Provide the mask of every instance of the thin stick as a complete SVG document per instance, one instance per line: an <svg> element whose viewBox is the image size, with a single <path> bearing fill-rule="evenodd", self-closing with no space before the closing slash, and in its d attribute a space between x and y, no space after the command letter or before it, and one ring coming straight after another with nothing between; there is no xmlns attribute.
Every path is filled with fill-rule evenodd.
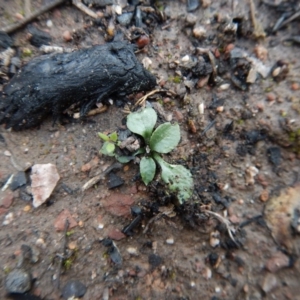
<svg viewBox="0 0 300 300"><path fill-rule="evenodd" d="M278 26L277 30L278 30L284 26L291 22L300 16L300 10L297 12L289 18L283 22L282 21L281 25Z"/></svg>
<svg viewBox="0 0 300 300"><path fill-rule="evenodd" d="M256 19L255 14L255 7L254 2L253 0L249 0L250 4L250 14L254 29L253 34L255 38L264 38L266 37L266 33L265 33L263 28L260 22Z"/></svg>
<svg viewBox="0 0 300 300"><path fill-rule="evenodd" d="M75 6L80 10L86 14L96 19L98 18L98 16L95 12L90 9L85 5L80 1L82 0L73 0L72 3Z"/></svg>
<svg viewBox="0 0 300 300"><path fill-rule="evenodd" d="M6 33L12 33L24 26L35 19L39 16L48 11L61 4L65 2L67 0L55 0L55 1L46 5L40 9L38 9L38 10L27 17L23 19L19 22L8 26L3 29L2 31L3 31Z"/></svg>
<svg viewBox="0 0 300 300"><path fill-rule="evenodd" d="M62 255L59 256L60 258L58 270L56 285L56 286L59 290L60 284L60 278L61 272L63 261L65 258L67 242L67 232L70 224L68 219L66 219L64 229L63 244L62 251Z"/></svg>
<svg viewBox="0 0 300 300"><path fill-rule="evenodd" d="M138 100L135 104L134 107L135 108L140 105L141 105L145 102L148 97L158 92L160 92L163 90L157 89L155 90L154 90L145 95L139 99Z"/></svg>
<svg viewBox="0 0 300 300"><path fill-rule="evenodd" d="M225 225L227 229L229 236L234 243L239 247L239 246L235 239L234 238L232 233L236 232L235 231L231 224L230 225L230 221L218 214L209 210L203 210L203 212L208 214L214 217Z"/></svg>
<svg viewBox="0 0 300 300"><path fill-rule="evenodd" d="M31 12L31 0L25 0L24 3L24 7L25 17L26 17L30 16Z"/></svg>

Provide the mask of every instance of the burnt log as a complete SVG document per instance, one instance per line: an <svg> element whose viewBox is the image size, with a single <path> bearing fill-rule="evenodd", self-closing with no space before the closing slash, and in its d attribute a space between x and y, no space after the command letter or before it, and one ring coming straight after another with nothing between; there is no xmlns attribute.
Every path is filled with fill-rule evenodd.
<svg viewBox="0 0 300 300"><path fill-rule="evenodd" d="M124 99L126 95L143 90L151 90L156 84L156 78L143 67L134 54L135 46L123 41L119 41L80 50L70 53L59 53L41 56L34 59L21 69L4 88L0 104L0 124L6 124L6 128L12 128L17 131L39 125L47 115L52 114L54 123L59 120L70 106L80 107L80 116L83 117L97 103L101 103L111 98Z"/></svg>

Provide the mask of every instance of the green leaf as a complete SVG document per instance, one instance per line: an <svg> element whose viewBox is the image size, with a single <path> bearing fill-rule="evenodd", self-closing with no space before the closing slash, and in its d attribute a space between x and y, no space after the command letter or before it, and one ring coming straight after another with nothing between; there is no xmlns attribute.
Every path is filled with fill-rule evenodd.
<svg viewBox="0 0 300 300"><path fill-rule="evenodd" d="M173 165L166 162L157 154L154 154L154 158L160 166L162 171L161 176L162 180L168 185L168 189L172 192L176 193L178 199L181 205L192 196L193 188L193 181L192 176L189 170L180 165Z"/></svg>
<svg viewBox="0 0 300 300"><path fill-rule="evenodd" d="M100 151L102 153L105 155L112 156L114 156L115 145L113 143L109 142L105 142L102 147Z"/></svg>
<svg viewBox="0 0 300 300"><path fill-rule="evenodd" d="M109 141L109 137L106 135L100 132L98 132L98 136L103 140L105 141Z"/></svg>
<svg viewBox="0 0 300 300"><path fill-rule="evenodd" d="M143 182L147 185L152 181L155 175L156 167L156 165L154 161L151 157L143 157L140 162L140 171Z"/></svg>
<svg viewBox="0 0 300 300"><path fill-rule="evenodd" d="M115 156L117 160L121 163L127 163L134 159L134 156L116 156L118 155Z"/></svg>
<svg viewBox="0 0 300 300"><path fill-rule="evenodd" d="M152 151L155 151L161 153L167 153L174 149L178 144L180 140L180 132L179 125L177 124L171 124L170 122L159 125L153 133L150 139L150 147Z"/></svg>
<svg viewBox="0 0 300 300"><path fill-rule="evenodd" d="M127 117L127 126L129 130L144 137L144 138L147 144L148 143L152 132L154 127L157 120L157 115L154 109L150 108L144 108L143 110L129 114Z"/></svg>
<svg viewBox="0 0 300 300"><path fill-rule="evenodd" d="M137 156L137 155L146 153L146 151L144 147L139 149L134 153L133 152L133 156Z"/></svg>
<svg viewBox="0 0 300 300"><path fill-rule="evenodd" d="M118 138L117 132L114 132L110 134L109 137L111 141L115 142L119 139Z"/></svg>

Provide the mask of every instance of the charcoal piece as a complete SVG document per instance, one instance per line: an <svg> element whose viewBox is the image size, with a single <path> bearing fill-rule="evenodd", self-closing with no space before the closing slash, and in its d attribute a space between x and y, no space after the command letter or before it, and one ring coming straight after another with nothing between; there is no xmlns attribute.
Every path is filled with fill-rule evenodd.
<svg viewBox="0 0 300 300"><path fill-rule="evenodd" d="M111 260L117 265L121 265L122 263L122 257L118 249L115 244L111 239L107 238L102 241L102 244L109 249L107 251L109 255Z"/></svg>
<svg viewBox="0 0 300 300"><path fill-rule="evenodd" d="M129 4L134 6L138 5L140 1L138 0L128 0L128 2Z"/></svg>
<svg viewBox="0 0 300 300"><path fill-rule="evenodd" d="M279 147L271 147L267 149L267 153L269 160L269 162L275 166L278 166L281 162L281 151Z"/></svg>
<svg viewBox="0 0 300 300"><path fill-rule="evenodd" d="M91 6L101 7L105 7L107 5L111 5L115 2L112 0L86 0L82 1L88 6L93 5Z"/></svg>
<svg viewBox="0 0 300 300"><path fill-rule="evenodd" d="M26 173L22 171L20 171L15 175L14 176L10 185L11 190L15 191L17 189L22 186L26 185L27 181Z"/></svg>
<svg viewBox="0 0 300 300"><path fill-rule="evenodd" d="M248 154L253 155L255 155L255 147L251 145L239 144L238 144L236 149L236 153L241 156L244 157Z"/></svg>
<svg viewBox="0 0 300 300"><path fill-rule="evenodd" d="M118 132L118 139L119 141L123 141L127 139L130 135L132 135L131 131L127 129L119 129Z"/></svg>
<svg viewBox="0 0 300 300"><path fill-rule="evenodd" d="M217 253L213 252L209 254L208 259L211 266L213 267L217 264L219 259L219 255Z"/></svg>
<svg viewBox="0 0 300 300"><path fill-rule="evenodd" d="M21 199L22 200L26 202L28 202L32 201L32 195L28 194L25 190L20 190L19 195L19 196Z"/></svg>
<svg viewBox="0 0 300 300"><path fill-rule="evenodd" d="M87 289L85 285L78 280L72 280L68 281L64 287L63 286L62 293L63 299L79 298L83 297L86 292Z"/></svg>
<svg viewBox="0 0 300 300"><path fill-rule="evenodd" d="M56 53L35 58L16 74L4 89L0 104L0 124L6 123L6 128L12 128L17 131L39 125L48 114L52 113L54 123L62 118L64 111L72 105L80 107L80 114L83 118L96 103L106 102L109 98L121 98L129 94L143 90L151 90L156 84L156 78L143 67L134 54L135 47L123 41L119 41L101 45L69 53Z"/></svg>
<svg viewBox="0 0 300 300"><path fill-rule="evenodd" d="M0 50L1 48L6 49L12 46L13 42L12 38L6 33L2 31L0 31Z"/></svg>
<svg viewBox="0 0 300 300"><path fill-rule="evenodd" d="M154 254L150 254L148 258L148 260L149 264L153 267L158 267L162 262L162 258L158 255Z"/></svg>
<svg viewBox="0 0 300 300"><path fill-rule="evenodd" d="M112 172L110 174L109 172L108 187L110 189L112 189L120 186L124 184L124 180Z"/></svg>
<svg viewBox="0 0 300 300"><path fill-rule="evenodd" d="M16 300L41 300L43 299L39 297L29 293L13 293L8 295L9 299Z"/></svg>
<svg viewBox="0 0 300 300"><path fill-rule="evenodd" d="M138 206L132 206L131 209L131 215L135 217L131 222L130 224L124 227L122 231L125 235L130 236L131 236L135 233L133 233L134 228L136 228L140 223L142 219L142 209Z"/></svg>
<svg viewBox="0 0 300 300"><path fill-rule="evenodd" d="M39 29L34 26L30 25L29 27L28 25L28 30L31 35L30 39L30 43L34 46L36 47L40 47L43 45L50 45L52 38L49 33L46 32Z"/></svg>
<svg viewBox="0 0 300 300"><path fill-rule="evenodd" d="M255 144L260 141L266 139L267 135L265 131L263 130L252 130L244 133L243 136L248 144Z"/></svg>
<svg viewBox="0 0 300 300"><path fill-rule="evenodd" d="M195 10L199 7L200 3L200 1L198 0L187 0L187 11L190 12L191 12Z"/></svg>
<svg viewBox="0 0 300 300"><path fill-rule="evenodd" d="M126 26L130 24L134 14L133 12L129 12L125 13L121 14L123 15L118 15L117 18L118 23L122 25L122 26Z"/></svg>

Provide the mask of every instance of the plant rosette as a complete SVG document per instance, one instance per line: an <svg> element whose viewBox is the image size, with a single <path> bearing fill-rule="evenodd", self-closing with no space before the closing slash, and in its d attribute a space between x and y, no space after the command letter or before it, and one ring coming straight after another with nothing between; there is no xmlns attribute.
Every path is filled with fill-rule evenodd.
<svg viewBox="0 0 300 300"><path fill-rule="evenodd" d="M143 153L147 154L140 160L140 171L143 182L147 185L153 180L156 173L156 165L158 164L161 169L161 178L166 184L168 188L172 193L176 194L178 199L181 204L191 197L193 189L193 180L190 171L181 165L175 165L167 163L161 156L160 154L166 154L172 151L178 144L180 140L180 129L178 124L172 124L169 122L159 125L156 129L154 129L157 119L157 115L154 109L147 107L140 111L132 113L127 116L127 126L130 131L143 137L146 145L144 151L140 148L139 153Z"/></svg>

